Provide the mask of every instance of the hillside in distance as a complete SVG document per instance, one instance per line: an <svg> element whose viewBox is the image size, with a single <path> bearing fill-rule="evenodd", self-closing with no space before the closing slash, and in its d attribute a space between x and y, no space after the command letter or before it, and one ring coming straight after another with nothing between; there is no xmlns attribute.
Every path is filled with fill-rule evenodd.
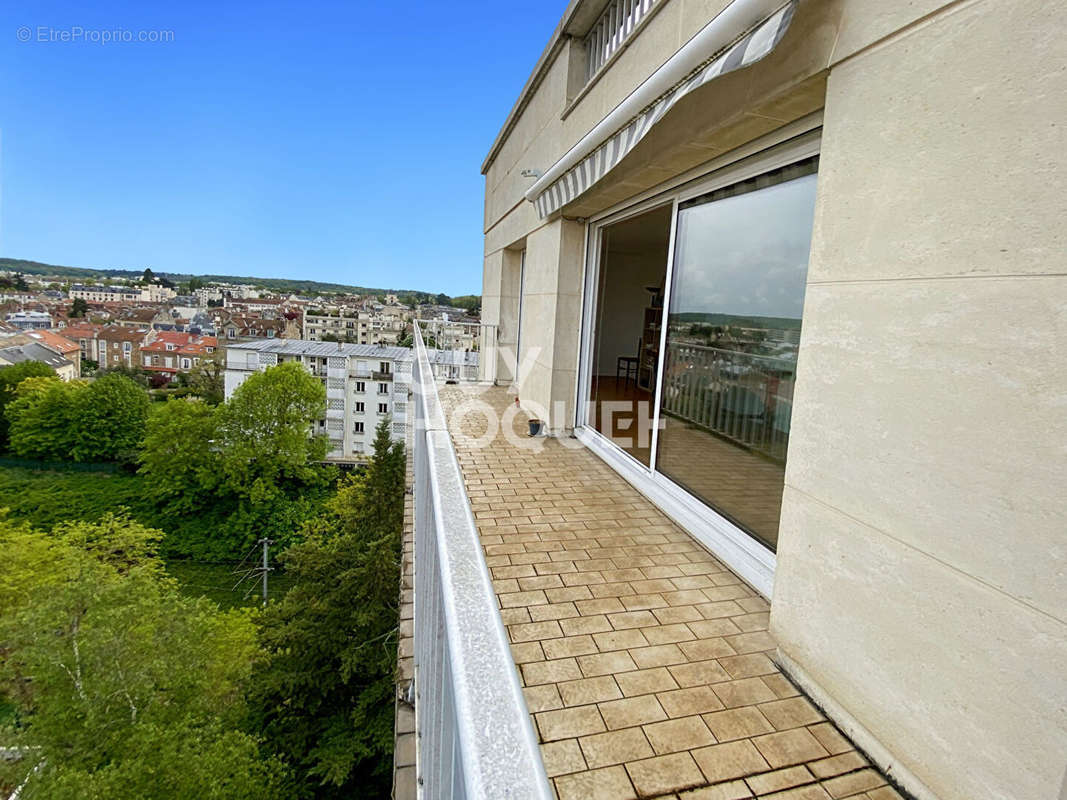
<svg viewBox="0 0 1067 800"><path fill-rule="evenodd" d="M177 284L186 283L193 278L208 282L239 284L261 287L273 292L309 294L347 294L376 295L395 294L405 303L421 303L434 302L445 304L468 300L474 296L453 297L412 289L377 288L309 280L225 275L164 272L153 270L155 275ZM20 272L29 275L51 275L75 281L90 282L107 278L140 279L145 269L91 268L55 265L29 260L0 257L0 270Z"/></svg>

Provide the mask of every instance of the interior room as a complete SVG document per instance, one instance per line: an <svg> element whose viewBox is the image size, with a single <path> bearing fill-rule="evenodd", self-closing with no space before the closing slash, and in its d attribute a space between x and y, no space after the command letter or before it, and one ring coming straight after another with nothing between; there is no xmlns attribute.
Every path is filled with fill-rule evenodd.
<svg viewBox="0 0 1067 800"><path fill-rule="evenodd" d="M672 207L667 204L605 227L601 231L601 251L596 303L592 362L596 367L590 385L591 408L588 418L594 427L647 467L650 457L653 407L663 312L663 304Z"/></svg>

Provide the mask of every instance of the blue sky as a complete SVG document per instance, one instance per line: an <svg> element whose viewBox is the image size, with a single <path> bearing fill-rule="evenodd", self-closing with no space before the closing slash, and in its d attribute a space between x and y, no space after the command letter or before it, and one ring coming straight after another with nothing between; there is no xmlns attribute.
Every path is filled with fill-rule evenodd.
<svg viewBox="0 0 1067 800"><path fill-rule="evenodd" d="M68 265L318 279L387 288L413 288L450 294L479 293L481 288L483 183L479 165L566 5L565 0L531 3L454 0L450 2L98 2L5 2L0 18L0 255ZM85 31L174 31L167 43L92 42L39 41L78 29Z"/></svg>

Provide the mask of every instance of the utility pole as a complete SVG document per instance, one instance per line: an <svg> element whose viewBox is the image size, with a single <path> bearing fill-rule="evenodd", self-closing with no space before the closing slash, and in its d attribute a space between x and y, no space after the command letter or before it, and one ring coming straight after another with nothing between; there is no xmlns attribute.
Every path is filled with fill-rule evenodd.
<svg viewBox="0 0 1067 800"><path fill-rule="evenodd" d="M271 569L268 565L268 550L269 546L274 541L267 538L263 538L258 541L262 546L262 565L261 569L262 575L262 603L265 607L267 603L268 593L268 573Z"/></svg>

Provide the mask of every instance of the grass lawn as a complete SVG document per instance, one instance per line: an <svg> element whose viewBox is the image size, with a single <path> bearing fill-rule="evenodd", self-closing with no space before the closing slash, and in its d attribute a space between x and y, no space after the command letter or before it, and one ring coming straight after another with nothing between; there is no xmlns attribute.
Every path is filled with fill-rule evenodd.
<svg viewBox="0 0 1067 800"><path fill-rule="evenodd" d="M167 531L167 522L147 499L146 479L140 475L121 472L71 472L0 466L0 508L7 508L10 518L44 529L67 520L94 520L125 505L133 518L144 524ZM260 599L260 583L249 578L234 590L234 585L240 576L232 574L238 563L213 563L180 559L168 560L168 570L190 595L210 597L224 607L254 604ZM284 573L275 569L268 577L268 598L280 599L290 584ZM255 586L249 598L244 598L251 581ZM246 573L253 564L244 563L241 571ZM258 563L258 551L254 560Z"/></svg>

